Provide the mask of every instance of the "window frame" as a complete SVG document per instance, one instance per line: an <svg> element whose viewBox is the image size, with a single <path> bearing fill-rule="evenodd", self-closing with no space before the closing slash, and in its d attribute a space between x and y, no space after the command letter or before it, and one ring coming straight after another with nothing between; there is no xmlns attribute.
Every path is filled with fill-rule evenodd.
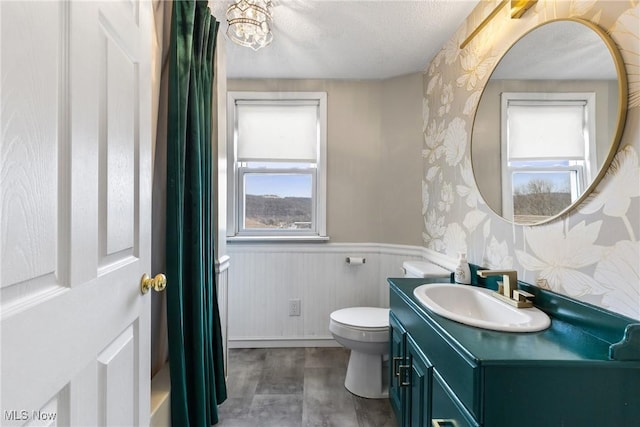
<svg viewBox="0 0 640 427"><path fill-rule="evenodd" d="M262 92L228 91L227 96L227 181L228 185L227 222L227 240L263 240L324 241L328 240L326 229L326 213L327 199L326 194L327 96L326 92ZM254 102L261 105L272 103L298 104L311 102L318 104L318 139L316 162L301 162L295 159L289 159L293 163L308 163L310 167L288 167L276 166L272 168L266 166L252 167L249 162L237 162L238 134L238 120L236 106L239 102L245 105ZM245 208L244 177L248 174L310 174L312 178L312 227L308 229L262 229L244 228L244 214ZM281 164L287 161L280 159L273 162ZM269 163L269 159L265 159L259 163Z"/></svg>
<svg viewBox="0 0 640 427"><path fill-rule="evenodd" d="M502 92L501 97L501 159L502 181L502 213L504 218L514 220L514 209L513 200L514 194L513 177L514 173L576 172L578 192L574 199L573 189L571 189L572 197L572 204L583 193L594 172L597 171L595 115L596 109L596 97L594 92L570 92L566 93L544 92ZM508 108L510 104L523 105L539 104L546 101L551 105L562 105L583 103L584 107L585 159L577 161L573 159L558 159L562 160L569 160L571 164L567 166L556 166L542 167L537 165L529 166L512 166L509 156L508 133Z"/></svg>

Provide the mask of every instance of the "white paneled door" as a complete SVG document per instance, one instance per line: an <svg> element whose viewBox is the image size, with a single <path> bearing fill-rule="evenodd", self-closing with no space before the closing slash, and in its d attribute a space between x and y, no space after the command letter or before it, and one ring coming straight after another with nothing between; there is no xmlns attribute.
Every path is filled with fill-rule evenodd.
<svg viewBox="0 0 640 427"><path fill-rule="evenodd" d="M140 294L139 279L150 268L151 184L150 124L150 3L131 0L127 1L0 1L1 72L0 223L1 405L0 425L145 426L149 418L149 295Z"/></svg>

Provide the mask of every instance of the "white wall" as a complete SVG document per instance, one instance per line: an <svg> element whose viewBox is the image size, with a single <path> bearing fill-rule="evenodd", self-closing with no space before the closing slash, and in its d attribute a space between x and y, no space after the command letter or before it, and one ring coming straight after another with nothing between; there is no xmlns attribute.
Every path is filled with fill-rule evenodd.
<svg viewBox="0 0 640 427"><path fill-rule="evenodd" d="M422 110L423 96L422 73L416 73L389 79L382 82L381 134L382 138L380 168L378 172L379 180L379 189L376 193L381 207L379 211L380 219L379 242L399 244L422 245L421 230L423 220L421 212L421 198L422 152L423 137L422 132L423 121Z"/></svg>

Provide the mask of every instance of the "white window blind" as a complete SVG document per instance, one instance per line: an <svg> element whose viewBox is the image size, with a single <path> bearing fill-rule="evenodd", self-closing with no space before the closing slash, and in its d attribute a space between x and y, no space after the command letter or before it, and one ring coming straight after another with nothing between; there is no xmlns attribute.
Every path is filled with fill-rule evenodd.
<svg viewBox="0 0 640 427"><path fill-rule="evenodd" d="M518 105L508 104L508 155L510 161L519 160L572 159L584 159L586 154L585 131L585 107L583 103L568 105Z"/></svg>
<svg viewBox="0 0 640 427"><path fill-rule="evenodd" d="M318 157L319 136L318 117L318 103L281 103L277 105L266 103L262 104L253 102L248 105L238 101L236 108L238 137L237 154L237 161L261 161L270 160L316 162Z"/></svg>

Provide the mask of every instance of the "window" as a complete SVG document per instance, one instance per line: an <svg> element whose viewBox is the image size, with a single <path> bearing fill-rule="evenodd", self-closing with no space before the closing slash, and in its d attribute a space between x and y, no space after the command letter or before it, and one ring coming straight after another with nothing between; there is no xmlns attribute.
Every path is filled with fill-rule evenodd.
<svg viewBox="0 0 640 427"><path fill-rule="evenodd" d="M502 93L502 139L507 142L502 144L502 191L503 215L519 223L533 223L557 215L579 198L585 189L586 183L591 182L592 172L596 170L594 115L595 111L595 93Z"/></svg>
<svg viewBox="0 0 640 427"><path fill-rule="evenodd" d="M265 238L326 239L326 94L317 92L293 92L279 93L257 92L228 92L229 131L230 137L228 145L229 161L229 187L228 236L232 238Z"/></svg>

